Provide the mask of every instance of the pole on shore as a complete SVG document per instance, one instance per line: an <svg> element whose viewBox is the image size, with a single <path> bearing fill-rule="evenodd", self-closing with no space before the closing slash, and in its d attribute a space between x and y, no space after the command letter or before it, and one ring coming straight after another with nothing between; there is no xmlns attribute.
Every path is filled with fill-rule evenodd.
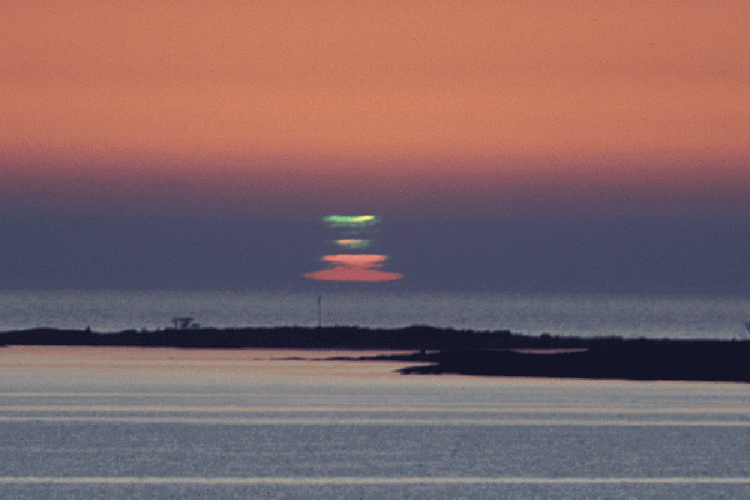
<svg viewBox="0 0 750 500"><path fill-rule="evenodd" d="M321 305L322 295L319 294L318 299L318 328L322 328L322 310Z"/></svg>

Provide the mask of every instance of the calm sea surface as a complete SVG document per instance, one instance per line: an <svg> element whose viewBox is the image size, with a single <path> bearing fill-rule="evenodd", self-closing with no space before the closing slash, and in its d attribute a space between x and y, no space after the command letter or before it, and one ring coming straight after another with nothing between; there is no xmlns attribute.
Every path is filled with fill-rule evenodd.
<svg viewBox="0 0 750 500"><path fill-rule="evenodd" d="M404 363L327 360L343 354L357 356L362 352L273 350L218 350L15 346L0 349L0 498L150 499L155 498L225 499L230 498L410 498L414 499L563 498L713 499L750 498L750 384L540 379L517 377L414 376L395 373Z"/></svg>
<svg viewBox="0 0 750 500"><path fill-rule="evenodd" d="M378 292L324 293L321 303L323 325L353 325L391 328L420 324L461 329L490 330L510 329L516 333L591 336L616 335L626 337L667 338L744 338L748 336L744 323L750 315L750 299L730 296L664 296L561 294ZM79 328L90 327L96 331L113 332L128 329L156 329L171 325L171 317L191 316L203 326L227 327L297 325L316 326L318 322L318 294L310 292L137 292L105 291L95 292L64 291L60 292L0 292L0 331L38 327Z"/></svg>

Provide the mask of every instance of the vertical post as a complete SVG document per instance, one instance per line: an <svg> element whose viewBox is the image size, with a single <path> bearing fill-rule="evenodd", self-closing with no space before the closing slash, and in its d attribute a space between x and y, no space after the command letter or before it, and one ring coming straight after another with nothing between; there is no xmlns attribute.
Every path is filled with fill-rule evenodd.
<svg viewBox="0 0 750 500"><path fill-rule="evenodd" d="M322 328L322 314L321 305L322 295L319 294L318 299L318 328Z"/></svg>

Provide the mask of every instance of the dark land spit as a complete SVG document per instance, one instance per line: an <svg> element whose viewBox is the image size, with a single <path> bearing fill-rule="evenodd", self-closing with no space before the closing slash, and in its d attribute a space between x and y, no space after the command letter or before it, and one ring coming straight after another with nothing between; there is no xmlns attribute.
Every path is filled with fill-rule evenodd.
<svg viewBox="0 0 750 500"><path fill-rule="evenodd" d="M544 354L507 350L445 351L431 355L434 365L403 368L400 372L406 374L457 374L487 376L553 377L560 378L652 380L710 381L750 382L750 342L690 341L657 342L649 341L626 341L617 345L603 345L580 352L564 352Z"/></svg>
<svg viewBox="0 0 750 500"><path fill-rule="evenodd" d="M344 326L318 328L301 327L245 328L216 329L212 328L168 329L151 331L128 330L115 333L99 333L88 330L63 330L46 328L0 333L0 345L119 346L143 347L210 348L277 348L344 350L418 350L416 354L355 358L365 360L432 362L400 370L405 374L461 374L470 375L649 380L674 380L750 382L750 341L658 339L642 339L628 340L617 337L584 338L544 335L526 336L504 331L478 331L445 329L423 326L414 326L397 329L374 329Z"/></svg>

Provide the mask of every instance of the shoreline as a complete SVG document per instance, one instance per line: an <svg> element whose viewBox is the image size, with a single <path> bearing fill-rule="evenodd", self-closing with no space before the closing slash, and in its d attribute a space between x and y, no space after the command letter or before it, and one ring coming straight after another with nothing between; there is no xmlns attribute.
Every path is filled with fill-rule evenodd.
<svg viewBox="0 0 750 500"><path fill-rule="evenodd" d="M319 327L293 326L216 328L210 327L190 328L140 329L128 329L116 332L99 332L88 329L65 329L46 327L0 331L0 345L61 345L220 348L277 348L418 350L491 349L543 350L578 349L632 344L677 345L741 344L750 340L663 338L625 338L618 336L583 337L543 334L533 335L514 333L509 330L477 330L434 327L427 325L415 325L397 328L376 328L338 325Z"/></svg>
<svg viewBox="0 0 750 500"><path fill-rule="evenodd" d="M227 329L202 328L143 331L128 330L105 334L84 330L61 330L49 328L0 332L0 346L23 345L32 346L147 347L194 349L304 349L351 351L381 351L378 356L338 357L342 360L415 362L421 364L400 369L401 374L453 374L483 376L540 377L596 379L660 380L750 382L750 340L624 339L620 337L604 337L588 338L542 335L537 337L515 334L507 330L482 332L439 328L419 325L397 329L373 329L347 326L321 327L231 328ZM383 354L383 352L402 351L397 354ZM417 351L404 355L403 351Z"/></svg>

